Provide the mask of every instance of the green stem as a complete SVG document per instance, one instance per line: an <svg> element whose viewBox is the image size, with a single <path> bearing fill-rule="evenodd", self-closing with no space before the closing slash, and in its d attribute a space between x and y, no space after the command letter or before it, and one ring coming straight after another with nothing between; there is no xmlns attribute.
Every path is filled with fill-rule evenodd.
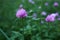
<svg viewBox="0 0 60 40"><path fill-rule="evenodd" d="M24 19L22 17L22 22L23 32L23 36L24 34ZM23 39L24 40L24 36Z"/></svg>
<svg viewBox="0 0 60 40"><path fill-rule="evenodd" d="M0 32L8 39L6 40L10 40L10 39L4 32L0 27Z"/></svg>
<svg viewBox="0 0 60 40"><path fill-rule="evenodd" d="M50 23L48 21L48 31L50 28Z"/></svg>

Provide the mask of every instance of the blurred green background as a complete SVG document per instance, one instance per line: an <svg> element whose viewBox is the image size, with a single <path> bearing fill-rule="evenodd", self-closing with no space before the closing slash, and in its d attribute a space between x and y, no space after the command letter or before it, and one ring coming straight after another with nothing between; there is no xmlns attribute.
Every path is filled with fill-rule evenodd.
<svg viewBox="0 0 60 40"><path fill-rule="evenodd" d="M46 16L42 16L40 13L43 11L46 11L47 13L48 14L56 12L59 12L60 14L60 1L58 0L32 0L36 3L34 4L32 4L27 1L29 0L0 0L0 40L60 40L60 21L58 20L54 21L56 22L51 22L49 23L45 21L45 20ZM37 15L37 17L34 21L34 19L31 18L33 17L29 17L22 19L21 18L19 19L14 15L16 15L16 11L18 10L20 4L23 4L23 6L28 13L28 16L32 16L33 13L36 13ZM59 6L58 7L54 7L53 4L55 1L59 3ZM44 3L47 2L49 3L49 6L45 6ZM40 9L37 7L41 6L41 9ZM44 21L43 25L41 22L41 21ZM32 12L30 12L28 11L32 10ZM39 18L40 18L42 19L38 19ZM43 19L41 18L45 18Z"/></svg>

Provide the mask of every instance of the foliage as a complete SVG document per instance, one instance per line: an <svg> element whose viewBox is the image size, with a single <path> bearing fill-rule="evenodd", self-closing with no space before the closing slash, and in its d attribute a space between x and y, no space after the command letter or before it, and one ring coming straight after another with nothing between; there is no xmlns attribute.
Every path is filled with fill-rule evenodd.
<svg viewBox="0 0 60 40"><path fill-rule="evenodd" d="M29 0L0 0L0 40L60 40L60 21L56 20L55 22L51 22L49 23L45 21L45 17L47 16L42 16L41 13L42 11L46 11L47 13L47 15L51 13L57 12L56 11L60 13L60 2L59 0L34 0L35 2L35 4L32 4L27 1ZM23 4L23 6L26 10L28 13L28 16L27 17L22 19L20 18L21 19L16 18L15 13L16 15L16 11L17 11L20 4ZM53 4L55 1L57 1L59 4L59 6L58 7L54 7ZM33 19L32 15L33 13L37 13L37 18L35 19ZM44 3L47 2L49 3L49 6L45 6ZM28 11L32 10L32 12L30 12ZM38 7L40 7L41 6L40 10ZM44 21L42 24L41 21ZM6 38L6 36L7 36L7 37Z"/></svg>

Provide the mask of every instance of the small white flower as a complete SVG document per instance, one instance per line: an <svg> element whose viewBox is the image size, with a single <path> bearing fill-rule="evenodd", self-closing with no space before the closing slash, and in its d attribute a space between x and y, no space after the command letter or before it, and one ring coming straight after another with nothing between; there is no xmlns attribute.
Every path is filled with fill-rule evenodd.
<svg viewBox="0 0 60 40"><path fill-rule="evenodd" d="M46 12L44 11L40 14L45 16L46 14Z"/></svg>
<svg viewBox="0 0 60 40"><path fill-rule="evenodd" d="M22 8L23 6L23 4L21 4L20 3L19 8Z"/></svg>
<svg viewBox="0 0 60 40"><path fill-rule="evenodd" d="M30 10L29 13L33 12L33 10Z"/></svg>
<svg viewBox="0 0 60 40"><path fill-rule="evenodd" d="M41 6L37 7L40 9L41 9Z"/></svg>
<svg viewBox="0 0 60 40"><path fill-rule="evenodd" d="M28 2L32 3L30 4L34 4L36 3L32 0L28 0Z"/></svg>

